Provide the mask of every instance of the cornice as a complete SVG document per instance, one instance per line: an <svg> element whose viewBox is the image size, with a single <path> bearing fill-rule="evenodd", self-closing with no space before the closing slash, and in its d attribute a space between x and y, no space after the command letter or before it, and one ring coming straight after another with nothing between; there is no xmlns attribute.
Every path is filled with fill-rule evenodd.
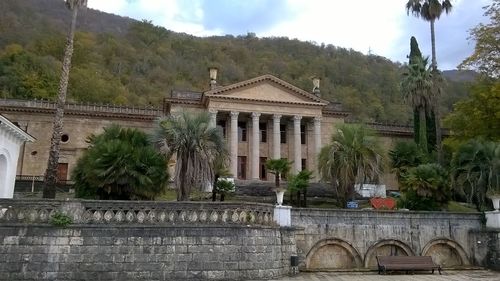
<svg viewBox="0 0 500 281"><path fill-rule="evenodd" d="M0 116L0 128L4 128L4 130L11 134L12 134L18 139L22 141L27 141L34 142L35 138L18 127L5 117L1 115Z"/></svg>
<svg viewBox="0 0 500 281"><path fill-rule="evenodd" d="M77 110L66 109L64 113L66 115L81 116L97 118L108 118L123 119L146 120L156 120L157 118L162 116L161 114L155 115L136 114L130 113L97 112L95 111L89 112ZM4 112L24 112L28 113L49 114L55 114L55 109L46 108L18 107L9 107L1 106L0 110Z"/></svg>

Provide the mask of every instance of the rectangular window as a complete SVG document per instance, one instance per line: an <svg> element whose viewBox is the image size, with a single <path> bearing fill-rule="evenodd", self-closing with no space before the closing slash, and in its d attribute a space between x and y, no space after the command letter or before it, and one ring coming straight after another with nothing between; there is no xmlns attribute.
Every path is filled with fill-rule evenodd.
<svg viewBox="0 0 500 281"><path fill-rule="evenodd" d="M259 123L260 137L260 142L265 143L267 142L267 123Z"/></svg>
<svg viewBox="0 0 500 281"><path fill-rule="evenodd" d="M307 168L306 163L306 159L302 158L304 159L301 159L301 170L305 170Z"/></svg>
<svg viewBox="0 0 500 281"><path fill-rule="evenodd" d="M239 142L246 142L247 140L247 122L238 122L238 138Z"/></svg>
<svg viewBox="0 0 500 281"><path fill-rule="evenodd" d="M267 172L265 164L267 160L267 157L260 157L260 175L259 175L261 180L266 180L267 178Z"/></svg>
<svg viewBox="0 0 500 281"><path fill-rule="evenodd" d="M301 125L300 128L300 134L301 140L301 144L306 144L306 127L305 125Z"/></svg>
<svg viewBox="0 0 500 281"><path fill-rule="evenodd" d="M237 171L237 178L240 179L246 179L246 160L247 162L246 156L238 156Z"/></svg>
<svg viewBox="0 0 500 281"><path fill-rule="evenodd" d="M286 137L287 135L286 124L280 124L280 135L281 143L283 144L287 143L287 139Z"/></svg>
<svg viewBox="0 0 500 281"><path fill-rule="evenodd" d="M226 120L220 120L218 121L217 122L217 127L222 133L224 138L228 137L225 135L227 134L226 127Z"/></svg>

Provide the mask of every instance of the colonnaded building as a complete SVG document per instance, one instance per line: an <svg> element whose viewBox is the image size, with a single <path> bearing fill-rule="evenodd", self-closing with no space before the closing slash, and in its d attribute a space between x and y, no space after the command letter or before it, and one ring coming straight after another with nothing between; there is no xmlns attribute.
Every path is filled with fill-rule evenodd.
<svg viewBox="0 0 500 281"><path fill-rule="evenodd" d="M61 147L58 174L60 181L68 181L77 160L89 145L85 142L89 135L100 133L106 127L114 123L126 127L137 128L148 132L152 130L158 118L181 111L210 111L212 125L220 127L227 141L230 154L230 171L239 180L271 181L273 177L266 169L264 163L269 159L285 158L293 162L293 173L306 168L317 173L317 155L324 144L328 143L336 125L345 122L348 112L344 111L340 103L330 102L321 98L319 88L319 79L313 79L313 91L307 91L271 75L265 75L226 86L217 85L217 69L210 69L210 88L206 91L172 91L161 106L140 107L68 103L65 108L64 132L61 138ZM47 165L55 106L53 102L34 100L22 100L2 99L0 103L0 112L37 140L32 143L25 143L21 149L17 170L18 178L43 176ZM412 129L408 127L372 123L367 125L373 128L381 137L386 147L390 148L397 140L412 138ZM397 183L392 175L388 173L381 179L388 189L397 189Z"/></svg>

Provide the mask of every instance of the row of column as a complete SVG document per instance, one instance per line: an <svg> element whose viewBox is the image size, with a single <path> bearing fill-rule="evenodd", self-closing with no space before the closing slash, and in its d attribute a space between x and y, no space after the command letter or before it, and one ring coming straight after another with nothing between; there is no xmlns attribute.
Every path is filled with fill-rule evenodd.
<svg viewBox="0 0 500 281"><path fill-rule="evenodd" d="M259 180L260 146L260 137L259 119L261 114L256 112L251 113L252 123L252 128L251 137L252 141L250 157L251 169L251 179L255 180ZM237 176L238 144L238 118L239 112L232 111L230 114L230 130L229 139L230 161L230 171L235 177ZM294 162L292 171L296 173L302 170L302 151L300 127L302 116L296 114L293 118L293 136L294 150L293 160ZM282 115L275 114L273 117L273 142L272 159L281 159L281 140L280 123ZM320 152L321 146L321 117L315 117L313 122L314 126L313 132L314 146L314 155L316 155ZM216 126L216 119L217 111L210 111L211 118L210 125L214 127Z"/></svg>

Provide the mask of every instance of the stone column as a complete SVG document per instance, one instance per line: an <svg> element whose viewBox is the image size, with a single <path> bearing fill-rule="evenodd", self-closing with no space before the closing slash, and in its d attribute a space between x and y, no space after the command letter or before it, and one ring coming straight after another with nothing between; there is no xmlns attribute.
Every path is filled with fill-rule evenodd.
<svg viewBox="0 0 500 281"><path fill-rule="evenodd" d="M314 157L313 161L314 165L315 177L316 181L319 181L320 177L319 175L318 160L318 156L321 150L321 144L322 146L321 139L321 117L314 117L313 126L314 124L314 129L313 133L314 139L314 153L313 157Z"/></svg>
<svg viewBox="0 0 500 281"><path fill-rule="evenodd" d="M272 158L275 159L280 159L281 157L281 149L280 144L281 146L281 140L280 123L281 115L273 115L273 151Z"/></svg>
<svg viewBox="0 0 500 281"><path fill-rule="evenodd" d="M251 179L254 180L258 180L260 179L259 174L259 162L260 148L260 141L259 118L261 114L256 112L251 113L252 119L252 135L251 158Z"/></svg>
<svg viewBox="0 0 500 281"><path fill-rule="evenodd" d="M212 128L215 128L217 124L216 121L218 111L216 110L211 109L210 111L209 109L210 118L210 122L209 126Z"/></svg>
<svg viewBox="0 0 500 281"><path fill-rule="evenodd" d="M294 127L294 157L294 164L293 171L295 174L301 171L302 158L301 147L300 123L302 116L296 115L293 117Z"/></svg>
<svg viewBox="0 0 500 281"><path fill-rule="evenodd" d="M237 178L237 172L238 140L238 118L239 112L230 112L231 119L230 138L230 143L229 147L230 153L230 171L233 175L234 178Z"/></svg>

